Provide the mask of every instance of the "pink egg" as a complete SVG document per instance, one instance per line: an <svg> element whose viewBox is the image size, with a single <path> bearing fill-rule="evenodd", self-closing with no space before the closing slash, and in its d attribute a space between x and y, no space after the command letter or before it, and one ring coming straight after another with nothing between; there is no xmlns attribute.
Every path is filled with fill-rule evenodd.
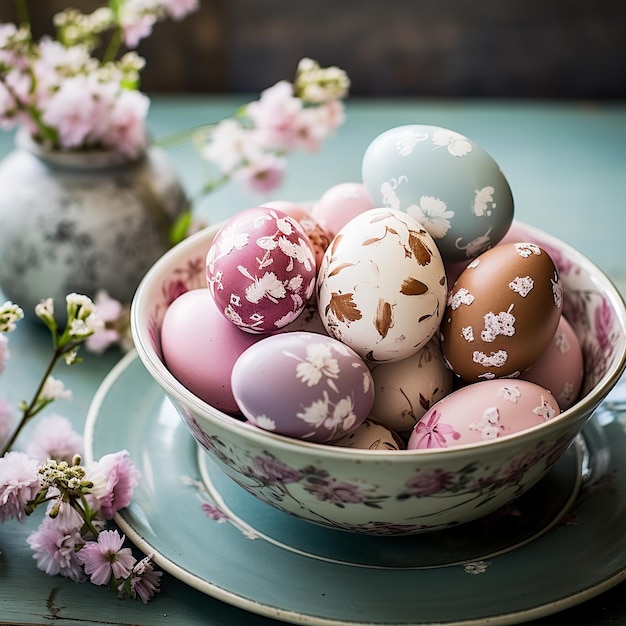
<svg viewBox="0 0 626 626"><path fill-rule="evenodd" d="M310 215L309 211L305 206L286 200L278 200L264 203L263 206L281 211L298 221L311 216Z"/></svg>
<svg viewBox="0 0 626 626"><path fill-rule="evenodd" d="M267 333L275 331L296 319L313 293L316 275L316 266L314 254L310 241L304 230L296 220L279 210L262 207L255 207L241 212L224 224L213 240L206 257L206 276L209 289L221 313L239 328L251 333Z"/></svg>
<svg viewBox="0 0 626 626"><path fill-rule="evenodd" d="M184 386L201 399L223 411L237 414L239 410L233 395L230 380L231 372L235 362L241 353L262 337L243 332L221 315L207 289L195 289L184 293L171 303L164 316L161 331L161 343L164 360L168 369Z"/></svg>
<svg viewBox="0 0 626 626"><path fill-rule="evenodd" d="M462 445L480 443L503 438L540 424L560 414L558 402L550 392L531 382L518 379L492 379L468 385L448 395L431 407L414 427L407 445L407 449L422 449L445 448Z"/></svg>
<svg viewBox="0 0 626 626"><path fill-rule="evenodd" d="M546 350L532 366L521 373L521 378L538 384L550 390L559 403L561 410L565 410L574 404L578 397L582 384L584 370L582 350L578 338L567 320L561 316L554 338Z"/></svg>
<svg viewBox="0 0 626 626"><path fill-rule="evenodd" d="M357 215L375 207L363 184L347 182L335 185L324 192L319 200L313 207L311 213L313 217L332 239L341 228Z"/></svg>

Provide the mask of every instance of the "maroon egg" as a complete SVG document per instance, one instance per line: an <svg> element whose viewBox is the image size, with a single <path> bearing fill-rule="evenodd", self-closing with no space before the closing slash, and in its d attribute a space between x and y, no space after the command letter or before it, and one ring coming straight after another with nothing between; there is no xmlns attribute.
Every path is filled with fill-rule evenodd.
<svg viewBox="0 0 626 626"><path fill-rule="evenodd" d="M270 333L290 323L300 314L313 291L316 274L316 266L314 254L309 238L297 221L279 210L263 207L257 207L243 211L227 222L217 234L207 254L206 265L207 285L219 309L225 317L241 329L251 333Z"/></svg>
<svg viewBox="0 0 626 626"><path fill-rule="evenodd" d="M262 339L242 353L233 368L231 381L233 393L241 411L251 423L260 428L295 438L322 443L333 441L355 430L367 417L372 407L374 396L373 380L367 366L352 349L333 338L315 333L297 331L277 334Z"/></svg>

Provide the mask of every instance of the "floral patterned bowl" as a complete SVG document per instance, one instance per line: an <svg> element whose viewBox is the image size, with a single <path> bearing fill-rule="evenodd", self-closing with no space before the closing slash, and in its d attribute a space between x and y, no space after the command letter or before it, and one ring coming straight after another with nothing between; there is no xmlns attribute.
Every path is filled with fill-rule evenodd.
<svg viewBox="0 0 626 626"><path fill-rule="evenodd" d="M191 289L205 287L205 256L219 224L193 235L164 255L147 273L136 292L131 311L132 330L138 355L154 380L160 385L199 444L228 476L259 499L284 512L327 527L368 534L410 534L441 529L464 523L488 514L521 495L544 476L576 438L596 408L620 378L626 366L626 310L621 296L608 278L582 254L556 238L534 228L516 222L517 230L549 252L559 269L564 286L564 313L582 342L585 359L585 380L581 398L574 406L541 425L503 439L450 448L406 451L375 451L336 447L295 440L259 429L214 408L189 392L165 367L160 352L160 326L167 307L180 294Z"/></svg>

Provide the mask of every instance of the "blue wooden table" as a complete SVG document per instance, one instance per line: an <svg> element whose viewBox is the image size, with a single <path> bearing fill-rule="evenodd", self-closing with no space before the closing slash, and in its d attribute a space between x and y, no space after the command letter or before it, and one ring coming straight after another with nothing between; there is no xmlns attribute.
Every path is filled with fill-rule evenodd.
<svg viewBox="0 0 626 626"><path fill-rule="evenodd" d="M410 123L424 123L444 126L467 135L492 155L507 176L514 194L517 219L545 228L582 251L606 271L622 291L626 294L626 259L623 253L623 239L626 228L624 185L626 181L626 104L589 102L425 101L352 101L348 101L347 122L318 154L296 154L290 160L285 185L269 199L314 199L334 183L360 180L360 159L370 140L389 127ZM162 592L147 606L130 600L121 601L106 589L47 576L38 570L24 539L40 520L37 515L24 526L10 521L0 526L0 624L82 624L205 624L212 626L231 624L274 624L273 620L246 612L196 591L168 574L162 578ZM49 355L49 336L32 324L22 323L10 337L11 358L0 380L0 395L16 403L30 396ZM156 140L186 128L206 124L230 115L247 98L154 97L150 117L151 131ZM94 392L122 354L113 350L100 357L84 352L86 363L63 371L63 381L75 393L72 401L58 401L53 410L69 417L77 428L82 428ZM626 582L559 615L568 625L626 624ZM216 222L260 201L230 184L204 199L197 208L198 215L208 222ZM190 145L170 149L170 154L188 191L192 194L205 180L205 167ZM0 158L12 148L12 138L8 134L0 135ZM545 617L535 624L551 624L555 618Z"/></svg>

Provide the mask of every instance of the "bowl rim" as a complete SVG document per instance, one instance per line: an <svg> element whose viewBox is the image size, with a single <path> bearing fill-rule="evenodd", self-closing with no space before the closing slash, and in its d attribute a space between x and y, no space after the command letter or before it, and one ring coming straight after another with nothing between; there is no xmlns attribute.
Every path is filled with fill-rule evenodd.
<svg viewBox="0 0 626 626"><path fill-rule="evenodd" d="M476 450L478 454L496 447L503 451L510 447L518 447L519 440L541 433L547 433L560 428L561 424L576 413L587 412L590 417L626 370L626 305L623 297L613 282L602 269L577 249L555 236L539 228L519 220L513 222L538 240L566 252L580 266L585 268L599 289L609 301L618 318L618 325L622 330L622 348L619 356L590 391L573 405L550 420L499 439L458 445L447 448L436 448L405 450L368 450L338 446L301 440L261 429L220 410L197 397L175 378L153 348L149 334L140 317L143 301L150 285L170 264L171 260L209 236L215 236L227 219L194 233L162 255L146 273L138 286L132 301L130 311L130 324L136 352L144 366L166 394L173 397L187 407L218 422L221 427L236 435L243 433L258 444L266 443L273 448L286 449L290 452L306 451L322 457L365 458L381 461L391 459L427 460L463 456L469 450Z"/></svg>

